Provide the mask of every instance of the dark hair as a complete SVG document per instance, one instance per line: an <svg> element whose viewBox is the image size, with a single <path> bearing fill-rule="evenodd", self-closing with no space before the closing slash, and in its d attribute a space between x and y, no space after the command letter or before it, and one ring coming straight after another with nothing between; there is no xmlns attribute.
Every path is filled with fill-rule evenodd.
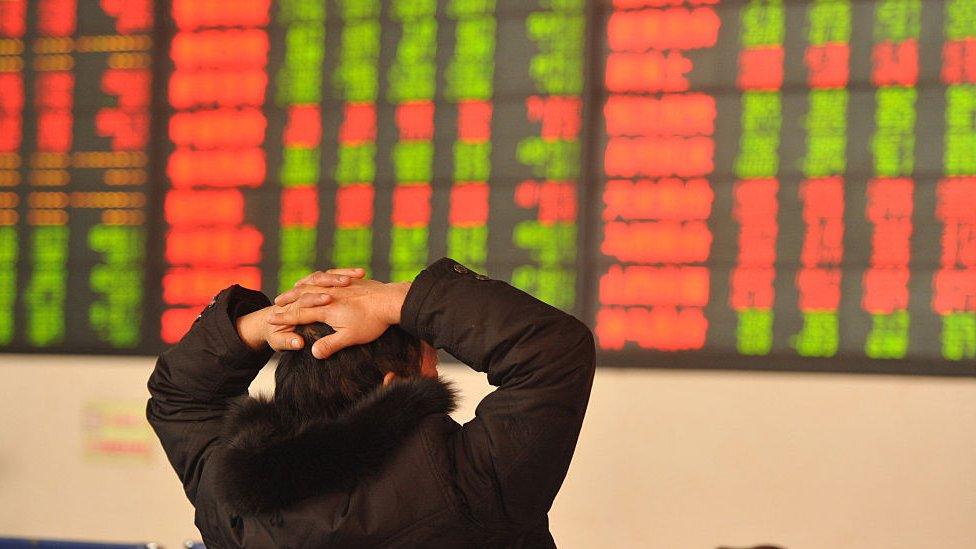
<svg viewBox="0 0 976 549"><path fill-rule="evenodd" d="M352 405L380 386L386 373L391 372L402 378L419 375L422 352L420 340L396 326L391 326L377 339L370 343L348 347L325 359L318 359L311 355L312 344L320 338L335 332L331 327L320 322L297 327L296 332L306 341L302 350L282 352L275 374L276 384L274 402L279 413L293 419L317 417L337 417Z"/></svg>

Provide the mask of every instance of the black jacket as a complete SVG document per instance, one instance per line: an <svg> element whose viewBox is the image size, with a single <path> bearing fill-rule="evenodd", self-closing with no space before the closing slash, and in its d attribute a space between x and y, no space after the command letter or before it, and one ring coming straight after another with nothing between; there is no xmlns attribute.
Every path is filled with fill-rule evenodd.
<svg viewBox="0 0 976 549"><path fill-rule="evenodd" d="M269 402L246 397L249 384L271 356L270 349L254 353L239 340L233 319L270 304L263 294L235 286L219 293L181 342L161 355L148 384L151 395L146 413L196 510L195 521L208 547L552 547L547 514L572 459L595 372L592 333L580 321L506 284L474 274L453 261L442 259L423 271L413 283L402 309L401 327L487 375L490 383L498 387L478 405L475 419L461 426L447 415L454 407L452 390L437 379L409 379L381 388L338 420L310 417L298 432L282 429Z"/></svg>

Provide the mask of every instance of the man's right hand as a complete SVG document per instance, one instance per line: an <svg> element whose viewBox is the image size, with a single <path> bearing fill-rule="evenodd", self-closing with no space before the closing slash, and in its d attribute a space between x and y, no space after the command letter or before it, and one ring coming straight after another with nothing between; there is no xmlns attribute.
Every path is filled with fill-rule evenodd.
<svg viewBox="0 0 976 549"><path fill-rule="evenodd" d="M268 318L268 323L274 326L284 326L323 322L332 327L336 332L319 340L312 346L312 354L317 358L325 358L346 347L371 342L377 338L390 326L399 323L403 303L411 283L383 283L373 280L351 279L347 287L335 287L324 285L326 275L335 273L330 271L326 273L314 273L303 279L291 290L278 296Z"/></svg>
<svg viewBox="0 0 976 549"><path fill-rule="evenodd" d="M265 342L275 351L302 349L305 344L302 337L294 331L295 325L274 325L267 323L267 316L274 312L274 307L269 307L242 317L237 322L238 332L242 340L253 349L259 349ZM298 281L297 286L314 279L317 285L325 287L339 287L348 286L351 280L363 278L365 274L364 269L332 269L324 272L315 272ZM320 307L328 303L329 296L322 294L311 294L300 300L296 300L288 305L297 316L299 309Z"/></svg>

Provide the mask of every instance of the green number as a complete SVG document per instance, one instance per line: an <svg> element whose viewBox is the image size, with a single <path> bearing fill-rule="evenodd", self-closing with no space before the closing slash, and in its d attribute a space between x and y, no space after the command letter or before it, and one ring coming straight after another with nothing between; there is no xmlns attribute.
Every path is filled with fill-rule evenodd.
<svg viewBox="0 0 976 549"><path fill-rule="evenodd" d="M27 338L30 343L37 346L46 346L59 343L63 340L65 323L64 306L66 295L68 240L68 228L64 226L40 226L34 228L31 235L31 255L33 271L25 295L27 306Z"/></svg>
<svg viewBox="0 0 976 549"><path fill-rule="evenodd" d="M909 340L909 331L910 317L907 311L902 310L887 314L872 314L872 327L866 340L865 352L868 357L879 359L897 359L906 357Z"/></svg>
<svg viewBox="0 0 976 549"><path fill-rule="evenodd" d="M976 128L974 128L974 115L976 115L976 86L970 85L955 85L949 87L946 92L946 128L944 162L946 176L967 175L976 174Z"/></svg>
<svg viewBox="0 0 976 549"><path fill-rule="evenodd" d="M487 258L487 242L488 230L486 226L478 226L474 227L449 227L447 241L448 255L478 272L482 272Z"/></svg>
<svg viewBox="0 0 976 549"><path fill-rule="evenodd" d="M450 0L447 6L447 12L449 17L456 18L461 18L479 14L494 13L496 0Z"/></svg>
<svg viewBox="0 0 976 549"><path fill-rule="evenodd" d="M282 227L280 235L280 251L281 265L278 276L279 286L279 291L284 291L290 288L300 278L311 272L314 268L316 256L317 234L315 229L300 227Z"/></svg>
<svg viewBox="0 0 976 549"><path fill-rule="evenodd" d="M391 233L391 250L390 254L391 268L391 281L411 281L425 266L428 253L428 227L399 227L393 226Z"/></svg>
<svg viewBox="0 0 976 549"><path fill-rule="evenodd" d="M517 147L517 158L521 163L533 166L534 176L555 180L576 179L579 174L580 152L579 143L575 141L557 140L550 141L537 137L529 137L522 140Z"/></svg>
<svg viewBox="0 0 976 549"><path fill-rule="evenodd" d="M519 247L531 251L532 260L541 264L552 265L574 262L576 258L576 251L577 225L573 223L558 223L544 224L537 221L524 221L517 223L513 231L513 241Z"/></svg>
<svg viewBox="0 0 976 549"><path fill-rule="evenodd" d="M278 22L285 24L302 21L316 22L320 23L324 22L326 14L326 3L319 0L279 0Z"/></svg>
<svg viewBox="0 0 976 549"><path fill-rule="evenodd" d="M851 9L850 0L815 0L808 13L809 23L808 39L811 45L821 45L831 43L846 43L850 41L851 31Z"/></svg>
<svg viewBox="0 0 976 549"><path fill-rule="evenodd" d="M316 148L284 147L283 152L283 160L280 174L282 185L286 187L305 186L318 181L320 173L320 150Z"/></svg>
<svg viewBox="0 0 976 549"><path fill-rule="evenodd" d="M960 40L971 37L976 36L976 4L971 0L947 0L946 5L945 18L946 16L945 31L946 38L950 40Z"/></svg>
<svg viewBox="0 0 976 549"><path fill-rule="evenodd" d="M782 118L781 96L774 92L745 92L742 97L742 136L740 142L740 150L735 166L736 175L741 178L775 177L779 166L779 156L778 151L780 140L779 135Z"/></svg>
<svg viewBox="0 0 976 549"><path fill-rule="evenodd" d="M372 250L372 228L343 228L336 230L332 256L333 265L338 268L349 267L363 267L368 269L371 262Z"/></svg>
<svg viewBox="0 0 976 549"><path fill-rule="evenodd" d="M743 47L751 47L771 45L780 45L784 42L785 28L785 11L781 0L751 0L741 13L741 43Z"/></svg>
<svg viewBox="0 0 976 549"><path fill-rule="evenodd" d="M13 226L2 226L0 230L0 345L9 344L12 340L14 332L14 310L16 299L16 291L17 273L16 266L18 254L18 239L17 228Z"/></svg>
<svg viewBox="0 0 976 549"><path fill-rule="evenodd" d="M549 267L519 266L514 269L512 275L512 285L553 306L564 309L571 309L575 301L576 274L574 270L557 267Z"/></svg>
<svg viewBox="0 0 976 549"><path fill-rule="evenodd" d="M949 360L976 359L976 312L960 312L943 315L942 346L942 355Z"/></svg>
<svg viewBox="0 0 976 549"><path fill-rule="evenodd" d="M392 153L395 169L395 175L398 182L428 182L432 181L433 143L429 141L403 141L395 144Z"/></svg>
<svg viewBox="0 0 976 549"><path fill-rule="evenodd" d="M472 143L459 141L455 143L453 148L455 164L454 169L454 181L488 181L491 170L490 158L492 147L490 142L484 142Z"/></svg>
<svg viewBox="0 0 976 549"><path fill-rule="evenodd" d="M375 159L376 146L372 143L352 146L342 144L338 150L338 160L335 172L335 178L340 185L353 183L370 182L375 178Z"/></svg>
<svg viewBox="0 0 976 549"><path fill-rule="evenodd" d="M800 356L811 357L830 357L836 354L838 347L839 334L838 317L836 312L803 312L803 326L800 332L792 338L792 344Z"/></svg>
<svg viewBox="0 0 976 549"><path fill-rule="evenodd" d="M846 118L847 114L848 91L843 89L822 90L818 89L810 92L810 110L806 118L806 125L808 133L807 144L807 153L802 162L802 172L808 177L820 177L844 173L846 168L847 124Z"/></svg>
<svg viewBox="0 0 976 549"><path fill-rule="evenodd" d="M378 17L380 12L380 4L379 0L340 0L340 9L342 14L342 18L348 21L358 19Z"/></svg>
<svg viewBox="0 0 976 549"><path fill-rule="evenodd" d="M883 41L887 40L897 42L912 38L919 38L920 31L921 0L880 0L875 7L875 19L874 36L876 41Z"/></svg>
<svg viewBox="0 0 976 549"><path fill-rule="evenodd" d="M772 349L774 312L770 310L747 309L738 312L737 339L737 349L740 354L752 356L768 355Z"/></svg>

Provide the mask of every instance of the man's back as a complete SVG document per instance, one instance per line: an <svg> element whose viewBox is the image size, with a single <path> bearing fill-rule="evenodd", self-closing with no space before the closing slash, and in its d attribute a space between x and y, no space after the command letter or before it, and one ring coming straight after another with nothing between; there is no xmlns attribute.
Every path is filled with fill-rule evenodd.
<svg viewBox="0 0 976 549"><path fill-rule="evenodd" d="M197 501L196 523L209 547L452 547L505 546L538 547L553 546L545 514L539 515L537 527L517 532L503 527L496 531L478 523L466 508L468 503L461 494L470 493L472 487L462 488L457 483L450 457L450 442L462 428L446 414L432 414L423 419L415 432L402 443L385 466L377 474L346 490L326 492L306 499L282 512L271 512L243 518L225 503L211 496ZM216 470L212 476L205 471L201 484L218 483ZM201 487L201 494L215 494L217 490ZM497 497L490 492L485 492L485 497Z"/></svg>
<svg viewBox="0 0 976 549"><path fill-rule="evenodd" d="M412 378L381 388L338 418L307 417L298 425L284 425L270 403L249 399L235 407L230 400L246 391L247 374L223 374L224 381L204 391L183 391L173 378L185 377L184 388L196 389L198 376L215 376L214 365L200 363L197 355L219 357L236 349L204 349L214 340L188 338L161 358L149 386L153 395L147 413L197 510L197 523L205 540L218 547L425 546L553 546L546 515L561 484L574 451L593 377L593 341L588 329L575 319L503 283L477 277L452 261L441 260L418 277L402 305L401 327L486 374L498 388L478 405L475 419L462 427L449 418L450 394L437 379ZM203 321L199 331L227 334L227 330L213 324L225 321L228 304L223 303L223 312ZM225 358L235 372L256 371L263 356L251 356L249 361ZM188 425L182 416L189 410L197 420ZM213 420L223 425L224 433L213 430Z"/></svg>

